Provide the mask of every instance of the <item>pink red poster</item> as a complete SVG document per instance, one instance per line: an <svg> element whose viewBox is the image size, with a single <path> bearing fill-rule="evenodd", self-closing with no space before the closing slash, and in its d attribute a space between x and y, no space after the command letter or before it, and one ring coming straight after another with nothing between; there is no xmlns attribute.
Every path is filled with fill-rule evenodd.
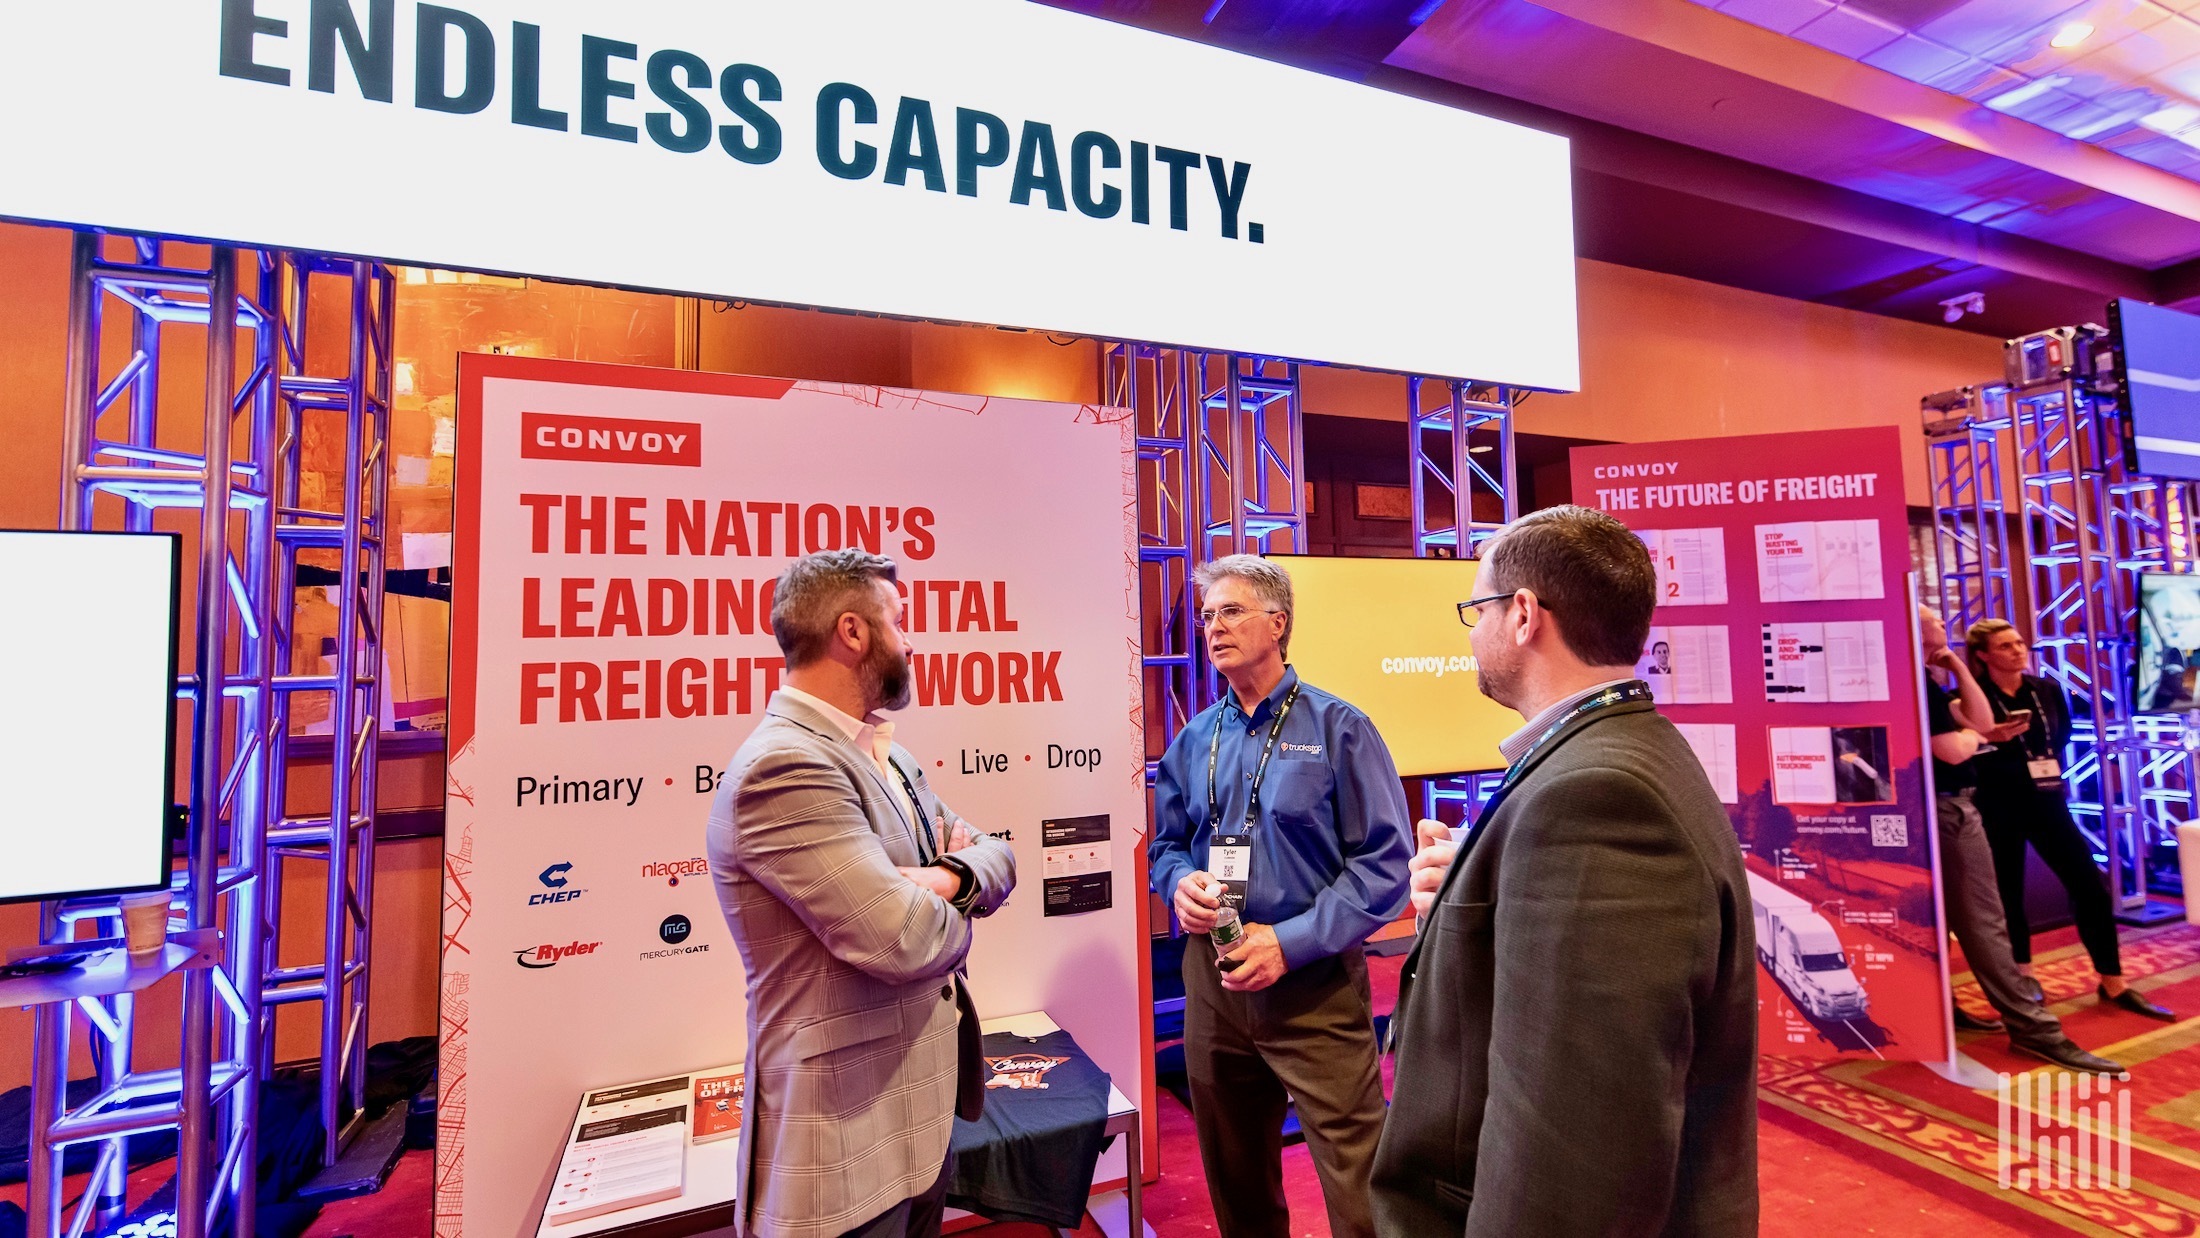
<svg viewBox="0 0 2200 1238"><path fill-rule="evenodd" d="M1909 581L1909 538L1898 431L1878 428L1579 448L1571 453L1575 501L1620 517L1644 540L1657 565L1660 602L1638 672L1687 739L1733 818L1749 872L1760 967L1762 1049L1771 1054L1945 1060L1949 1047L1943 944Z"/></svg>

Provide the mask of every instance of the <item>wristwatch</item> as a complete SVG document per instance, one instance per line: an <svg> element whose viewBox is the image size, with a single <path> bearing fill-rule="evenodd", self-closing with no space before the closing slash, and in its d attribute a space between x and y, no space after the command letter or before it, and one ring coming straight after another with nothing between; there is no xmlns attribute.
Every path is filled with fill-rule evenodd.
<svg viewBox="0 0 2200 1238"><path fill-rule="evenodd" d="M974 902L979 887L975 871L964 861L952 855L943 855L934 861L934 866L941 867L954 874L958 881L957 889L949 901L956 910L967 913Z"/></svg>

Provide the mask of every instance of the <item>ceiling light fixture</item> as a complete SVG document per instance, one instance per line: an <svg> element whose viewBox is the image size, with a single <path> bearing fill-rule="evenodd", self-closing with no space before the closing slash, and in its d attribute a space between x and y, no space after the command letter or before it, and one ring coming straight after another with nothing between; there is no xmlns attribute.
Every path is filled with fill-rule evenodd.
<svg viewBox="0 0 2200 1238"><path fill-rule="evenodd" d="M1986 100L1985 106L1996 111L2009 112L2038 97L2072 81L2068 76L2049 76L2032 80Z"/></svg>
<svg viewBox="0 0 2200 1238"><path fill-rule="evenodd" d="M2051 40L2053 48L2064 49L2074 48L2085 42L2096 31L2093 24L2081 21L2072 21L2060 27Z"/></svg>
<svg viewBox="0 0 2200 1238"><path fill-rule="evenodd" d="M1959 322L1968 314L1982 314L1986 311L1984 293L1974 291L1940 301L1944 322L1951 324Z"/></svg>
<svg viewBox="0 0 2200 1238"><path fill-rule="evenodd" d="M2140 118L2139 123L2146 128L2200 149L2200 108L2187 104L2172 104Z"/></svg>

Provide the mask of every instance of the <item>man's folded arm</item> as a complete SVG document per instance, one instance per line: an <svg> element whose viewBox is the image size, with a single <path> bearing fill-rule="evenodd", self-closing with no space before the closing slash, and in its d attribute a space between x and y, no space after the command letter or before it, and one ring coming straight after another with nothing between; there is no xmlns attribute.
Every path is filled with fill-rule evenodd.
<svg viewBox="0 0 2200 1238"><path fill-rule="evenodd" d="M945 900L904 877L888 857L851 784L839 770L797 750L766 753L747 769L733 796L740 866L788 906L837 958L881 980L898 984L944 977L961 965L970 944L970 923Z"/></svg>

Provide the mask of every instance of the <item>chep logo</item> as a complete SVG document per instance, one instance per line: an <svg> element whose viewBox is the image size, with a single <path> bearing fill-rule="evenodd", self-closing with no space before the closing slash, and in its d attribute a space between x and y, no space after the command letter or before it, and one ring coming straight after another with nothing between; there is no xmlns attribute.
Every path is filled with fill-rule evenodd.
<svg viewBox="0 0 2200 1238"><path fill-rule="evenodd" d="M570 862L558 862L547 867L538 874L538 882L544 888L531 894L526 902L528 906L545 906L575 901L585 893L586 889L573 887L570 878L574 865Z"/></svg>
<svg viewBox="0 0 2200 1238"><path fill-rule="evenodd" d="M521 454L523 458L690 467L701 467L701 424L535 412L521 413Z"/></svg>

